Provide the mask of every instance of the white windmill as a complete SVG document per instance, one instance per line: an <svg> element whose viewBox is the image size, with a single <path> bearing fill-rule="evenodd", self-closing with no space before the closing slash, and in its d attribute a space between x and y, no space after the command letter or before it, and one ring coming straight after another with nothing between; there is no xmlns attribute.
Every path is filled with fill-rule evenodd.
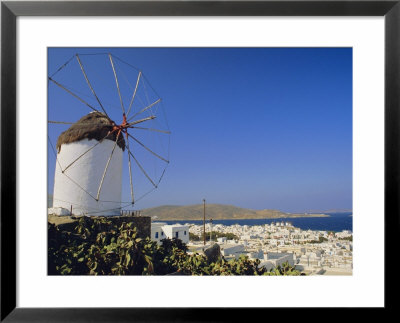
<svg viewBox="0 0 400 323"><path fill-rule="evenodd" d="M50 120L49 125L69 127L57 137L57 145L53 144L49 134L50 145L56 157L53 198L53 205L48 213L63 214L112 216L120 214L121 209L131 206L137 201L159 185L169 163L169 138L170 132L162 108L161 99L151 86L141 71L108 52L94 55L76 54L49 77L49 113L60 106L73 105L72 111L78 111L82 108L88 108L92 111L75 122L64 121L68 111L59 110L52 115L61 116L64 120ZM129 201L123 201L122 189L125 177L129 179ZM124 176L124 163L127 171ZM56 135L59 131L51 131Z"/></svg>

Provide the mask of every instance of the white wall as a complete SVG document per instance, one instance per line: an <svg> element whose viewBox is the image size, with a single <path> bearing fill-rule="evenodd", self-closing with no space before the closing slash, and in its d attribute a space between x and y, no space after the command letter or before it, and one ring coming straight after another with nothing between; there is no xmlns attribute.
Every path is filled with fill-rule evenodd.
<svg viewBox="0 0 400 323"><path fill-rule="evenodd" d="M225 256L238 253L243 253L244 251L244 245L240 244L236 244L238 245L229 245L227 246L221 245L221 252L223 256Z"/></svg>
<svg viewBox="0 0 400 323"><path fill-rule="evenodd" d="M104 216L119 215L121 206L122 174L122 162L123 152L121 148L117 145L115 149L104 180L98 202L95 200L105 167L114 145L114 141L106 139L79 159L62 174L61 168L65 169L69 164L75 160L82 154L99 142L95 140L84 139L80 141L61 145L61 151L57 155L58 162L56 164L53 200L53 207L61 207L70 210L72 204L73 215L83 215L83 214Z"/></svg>
<svg viewBox="0 0 400 323"><path fill-rule="evenodd" d="M187 243L189 242L189 228L188 226L180 225L164 225L162 228L164 232L168 238L172 239L177 237L177 238L182 240L182 242Z"/></svg>
<svg viewBox="0 0 400 323"><path fill-rule="evenodd" d="M188 226L180 225L168 225L165 223L159 222L155 222L151 224L151 238L153 241L157 241L157 243L161 243L160 241L167 238L171 239L176 238L176 233L178 233L178 239L182 240L182 242L187 243L189 242L189 228ZM158 237L156 237L156 233L158 233Z"/></svg>
<svg viewBox="0 0 400 323"><path fill-rule="evenodd" d="M151 239L152 241L156 241L159 245L161 244L161 240L166 239L167 237L162 229L163 226L167 224L166 223L158 222L153 222L155 223L151 223Z"/></svg>

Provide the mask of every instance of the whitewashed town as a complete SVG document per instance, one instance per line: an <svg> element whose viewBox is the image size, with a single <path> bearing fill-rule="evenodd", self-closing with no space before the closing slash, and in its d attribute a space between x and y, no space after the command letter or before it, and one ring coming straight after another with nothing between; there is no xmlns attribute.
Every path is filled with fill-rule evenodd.
<svg viewBox="0 0 400 323"><path fill-rule="evenodd" d="M200 252L211 244L218 243L222 254L226 260L245 255L252 259L260 259L260 265L270 270L287 262L296 269L308 275L351 275L353 266L352 253L353 246L352 237L352 232L347 230L340 232L304 230L295 227L289 222L277 222L269 224L251 226L212 224L199 225L193 224L168 224L164 222L153 222L151 226L151 239L159 242L166 238L177 238L188 244L190 253ZM203 239L195 239L200 241L194 241L193 237L204 237L203 231L205 227L206 237L205 246ZM237 239L228 240L227 237L211 237L219 235L235 236Z"/></svg>

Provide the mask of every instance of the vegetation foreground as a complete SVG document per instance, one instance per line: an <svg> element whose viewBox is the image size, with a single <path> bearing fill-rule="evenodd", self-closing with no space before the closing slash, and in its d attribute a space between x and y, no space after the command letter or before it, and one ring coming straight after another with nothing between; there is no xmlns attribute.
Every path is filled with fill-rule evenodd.
<svg viewBox="0 0 400 323"><path fill-rule="evenodd" d="M144 239L137 237L136 229L132 223L124 223L119 227L105 218L94 219L83 216L72 231L63 230L53 224L48 223L48 275L166 275L170 274L185 275L298 275L301 273L286 263L268 272L264 267L259 267L260 260L251 260L245 256L227 261L223 257L215 262L209 262L205 255L196 253L191 255L187 253L188 247L179 239L165 239L160 246L149 238Z"/></svg>

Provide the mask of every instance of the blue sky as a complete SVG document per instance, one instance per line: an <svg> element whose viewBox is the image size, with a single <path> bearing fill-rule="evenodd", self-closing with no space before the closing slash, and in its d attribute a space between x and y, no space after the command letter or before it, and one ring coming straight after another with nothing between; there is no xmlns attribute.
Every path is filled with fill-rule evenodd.
<svg viewBox="0 0 400 323"><path fill-rule="evenodd" d="M140 69L162 100L171 132L170 163L158 188L135 204L138 209L161 205L184 205L201 203L204 197L208 203L230 204L242 207L258 209L277 209L290 212L333 209L352 209L352 48L108 48L104 49L50 48L48 55L48 71L50 76L75 53L90 53L109 52ZM91 110L64 91L49 86L49 120L76 121ZM68 65L64 69L64 80L79 88L89 97L90 92L80 73L81 84L73 75L79 72ZM49 147L49 193L53 186L55 158ZM54 143L64 127L49 125L49 136ZM105 97L106 102L116 100L112 110L114 119L120 118L118 97ZM123 199L129 198L129 180L123 183ZM136 80L134 69L122 67L127 77ZM97 76L107 76L99 66ZM92 56L86 56L88 66ZM68 101L68 106L62 105Z"/></svg>

